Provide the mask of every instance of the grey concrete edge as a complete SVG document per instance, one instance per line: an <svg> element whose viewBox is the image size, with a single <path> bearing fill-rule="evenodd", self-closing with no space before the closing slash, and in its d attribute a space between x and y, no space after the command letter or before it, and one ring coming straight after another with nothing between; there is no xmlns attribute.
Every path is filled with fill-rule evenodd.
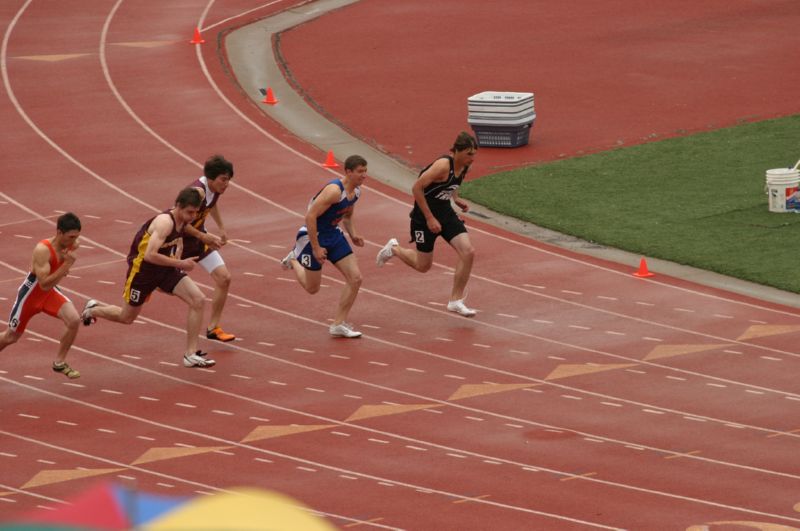
<svg viewBox="0 0 800 531"><path fill-rule="evenodd" d="M287 82L275 58L271 43L274 34L311 20L328 12L354 3L359 0L319 0L307 3L234 30L226 36L226 49L233 74L243 90L266 114L298 137L320 148L323 152L332 151L339 161L352 154L357 153L369 160L370 176L407 193L418 173L390 156L355 137L313 109ZM471 214L482 221L536 240L590 256L630 266L633 272L638 267L641 256L617 249L607 247L556 232L494 212L479 205L471 204ZM672 262L646 257L650 271L766 301L800 308L800 295ZM262 90L270 86L279 102L277 105L264 105Z"/></svg>

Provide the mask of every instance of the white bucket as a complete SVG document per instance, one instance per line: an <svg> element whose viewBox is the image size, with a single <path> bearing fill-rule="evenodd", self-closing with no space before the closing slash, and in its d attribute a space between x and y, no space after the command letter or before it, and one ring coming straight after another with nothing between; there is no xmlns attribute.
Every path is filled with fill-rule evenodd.
<svg viewBox="0 0 800 531"><path fill-rule="evenodd" d="M770 212L781 212L800 211L800 170L788 168L768 169L766 175L766 188L768 196Z"/></svg>

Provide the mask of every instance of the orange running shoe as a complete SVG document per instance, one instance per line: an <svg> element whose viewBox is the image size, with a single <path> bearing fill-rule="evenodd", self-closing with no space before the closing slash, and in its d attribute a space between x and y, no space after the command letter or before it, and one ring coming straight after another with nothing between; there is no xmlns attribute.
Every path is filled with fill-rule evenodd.
<svg viewBox="0 0 800 531"><path fill-rule="evenodd" d="M216 327L207 331L207 339L217 340L222 342L226 342L233 341L236 336L225 332L220 327Z"/></svg>

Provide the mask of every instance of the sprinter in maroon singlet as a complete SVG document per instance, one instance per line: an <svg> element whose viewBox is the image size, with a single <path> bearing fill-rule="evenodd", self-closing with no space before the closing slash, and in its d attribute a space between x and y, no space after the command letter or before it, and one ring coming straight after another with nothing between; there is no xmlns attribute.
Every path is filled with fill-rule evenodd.
<svg viewBox="0 0 800 531"><path fill-rule="evenodd" d="M128 270L123 295L125 303L123 307L103 304L95 300L90 300L86 303L81 316L85 325L89 325L99 318L130 325L140 313L142 306L156 289L177 296L187 304L189 311L187 326L187 345L183 360L185 367L210 367L215 364L214 360L204 358L205 354L198 349L198 336L202 323L203 315L204 295L186 272L193 269L198 258L181 259L183 229L196 217L202 199L196 189L186 188L179 193L173 208L157 215L146 222L139 230L133 240L128 258Z"/></svg>

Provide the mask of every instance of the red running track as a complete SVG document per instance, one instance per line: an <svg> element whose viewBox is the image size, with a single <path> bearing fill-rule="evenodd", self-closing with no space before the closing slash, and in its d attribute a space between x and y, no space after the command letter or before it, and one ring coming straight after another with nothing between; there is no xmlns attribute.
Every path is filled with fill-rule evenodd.
<svg viewBox="0 0 800 531"><path fill-rule="evenodd" d="M69 359L84 375L70 382L48 369L61 325L42 316L33 321L24 339L2 353L0 384L0 519L59 503L100 477L131 483L148 492L206 495L240 485L268 487L306 502L340 528L469 529L673 528L744 526L778 529L800 525L799 421L797 311L662 276L642 281L624 267L560 250L475 222L469 224L478 255L469 301L482 311L471 320L444 311L453 265L452 252L438 251L441 264L425 276L392 264L377 270L373 255L389 235L405 233L409 197L370 180L357 210L356 221L369 244L357 251L365 281L351 318L366 336L356 341L333 340L325 331L342 282L329 270L322 293L310 298L279 267L309 197L332 174L319 166L319 151L289 136L243 97L221 67L213 34L293 4L282 1L238 17L257 3L241 1L125 2L12 0L1 5L3 97L0 112L6 131L6 166L0 200L0 302L9 307L36 240L50 235L58 212L73 209L84 219L84 243L77 266L62 284L79 307L89 296L118 303L125 269L123 255L138 225L156 210L168 207L178 189L199 175L200 162L216 151L236 162L235 184L220 204L232 242L223 253L235 276L223 324L241 338L232 344L201 343L219 363L211 370L189 370L180 365L185 315L181 302L158 295L130 328L104 322L81 331ZM207 43L199 48L187 44L194 26L204 27ZM208 275L192 275L210 294Z"/></svg>

